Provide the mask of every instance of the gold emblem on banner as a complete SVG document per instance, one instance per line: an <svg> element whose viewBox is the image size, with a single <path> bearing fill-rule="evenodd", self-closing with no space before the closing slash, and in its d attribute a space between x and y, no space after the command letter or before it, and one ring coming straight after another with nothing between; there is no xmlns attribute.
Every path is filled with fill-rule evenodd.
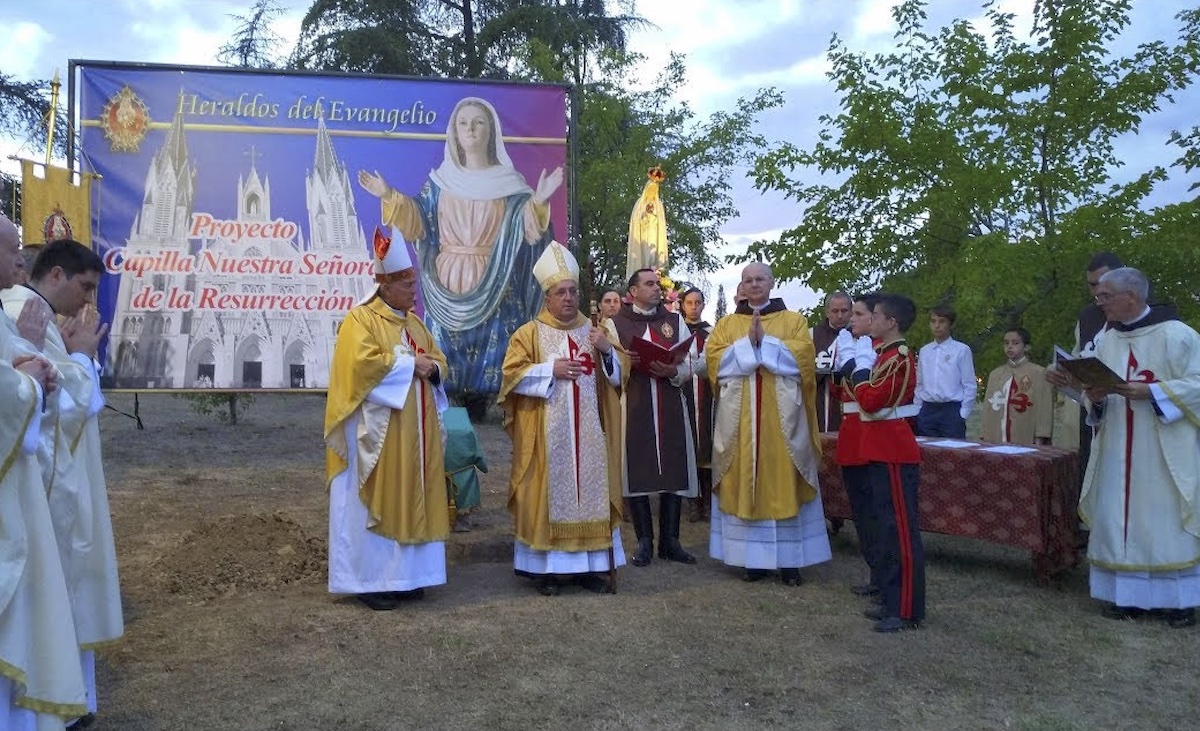
<svg viewBox="0 0 1200 731"><path fill-rule="evenodd" d="M110 145L110 149L115 152L137 152L148 131L151 121L146 105L127 84L116 94L109 99L102 112L100 121Z"/></svg>
<svg viewBox="0 0 1200 731"><path fill-rule="evenodd" d="M675 331L669 323L664 323L661 328L661 332L664 337L668 340L673 339L675 335Z"/></svg>
<svg viewBox="0 0 1200 731"><path fill-rule="evenodd" d="M70 222L67 216L60 206L56 205L50 215L45 220L42 229L45 243L50 243L56 241L74 239L73 230Z"/></svg>

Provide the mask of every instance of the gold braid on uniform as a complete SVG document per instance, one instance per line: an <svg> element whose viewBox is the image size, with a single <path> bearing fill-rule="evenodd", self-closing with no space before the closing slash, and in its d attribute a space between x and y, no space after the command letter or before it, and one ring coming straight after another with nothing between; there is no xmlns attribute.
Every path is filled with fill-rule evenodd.
<svg viewBox="0 0 1200 731"><path fill-rule="evenodd" d="M879 385L903 368L902 383L907 383L913 366L913 360L908 357L909 350L906 344L901 342L897 348L900 358L889 359L881 368L872 368L869 379L864 382L873 387ZM882 414L886 411L889 415L903 404L899 403L904 399L904 388L896 398L896 402L875 413ZM851 391L851 396L854 402L858 403L856 388L859 384L855 384ZM892 344L880 348L879 350L884 350ZM861 404L859 413L867 413L861 411Z"/></svg>

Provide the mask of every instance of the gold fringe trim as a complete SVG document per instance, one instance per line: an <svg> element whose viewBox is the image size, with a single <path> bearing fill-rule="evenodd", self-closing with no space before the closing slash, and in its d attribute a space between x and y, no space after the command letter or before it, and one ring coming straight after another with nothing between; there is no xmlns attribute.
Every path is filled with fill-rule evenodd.
<svg viewBox="0 0 1200 731"><path fill-rule="evenodd" d="M1165 383L1159 382L1158 384L1163 391L1174 405L1183 413L1187 420L1197 427L1200 427L1200 416L1192 412L1188 407Z"/></svg>
<svg viewBox="0 0 1200 731"><path fill-rule="evenodd" d="M563 522L550 522L550 534L552 538L580 539L601 538L611 538L612 531L606 518L598 521L576 522L569 523Z"/></svg>
<svg viewBox="0 0 1200 731"><path fill-rule="evenodd" d="M36 410L40 404L35 400L24 420L22 427L18 433L18 437L14 444L13 448L0 467L0 482L4 479L20 454L25 433L28 429L31 423ZM32 378L22 373L22 375L32 381ZM35 387L34 394L38 393Z"/></svg>
<svg viewBox="0 0 1200 731"><path fill-rule="evenodd" d="M123 642L123 634L114 638L94 642L82 643L79 644L80 649L84 651L94 651L106 649L117 646Z"/></svg>
<svg viewBox="0 0 1200 731"><path fill-rule="evenodd" d="M74 704L57 702L36 698L27 695L23 695L12 702L17 706L38 713L54 715L67 719L73 719L81 717L89 713L85 704ZM27 674L19 668L0 659L0 674L7 678L22 689L27 689Z"/></svg>
<svg viewBox="0 0 1200 731"><path fill-rule="evenodd" d="M1189 561L1166 564L1146 565L1117 564L1093 559L1089 557L1088 560L1092 565L1109 570L1130 572L1135 571L1157 572L1179 570L1195 567L1200 563L1200 558L1194 559Z"/></svg>

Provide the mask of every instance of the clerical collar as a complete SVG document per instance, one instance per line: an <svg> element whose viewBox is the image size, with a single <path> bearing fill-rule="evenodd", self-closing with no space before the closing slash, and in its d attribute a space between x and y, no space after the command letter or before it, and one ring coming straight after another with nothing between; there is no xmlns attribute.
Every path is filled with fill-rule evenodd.
<svg viewBox="0 0 1200 731"><path fill-rule="evenodd" d="M780 311L787 310L781 298L772 298L759 309L760 316ZM745 301L739 303L734 314L749 315L753 315L754 309Z"/></svg>
<svg viewBox="0 0 1200 731"><path fill-rule="evenodd" d="M1133 329L1131 327L1150 314L1151 310L1150 306L1147 304L1138 316L1128 321L1122 321L1121 324L1128 328Z"/></svg>
<svg viewBox="0 0 1200 731"><path fill-rule="evenodd" d="M1156 304L1148 304L1137 318L1128 322L1111 323L1114 330L1126 332L1162 323L1179 319L1177 309L1169 303L1158 303Z"/></svg>
<svg viewBox="0 0 1200 731"><path fill-rule="evenodd" d="M631 303L630 306L635 313L646 316L657 314L658 306L650 309L644 309L640 307L635 303Z"/></svg>
<svg viewBox="0 0 1200 731"><path fill-rule="evenodd" d="M57 315L58 313L48 299L37 290L33 287L27 283L22 285L21 285L30 291L34 293L39 297L45 301L50 308L51 312Z"/></svg>
<svg viewBox="0 0 1200 731"><path fill-rule="evenodd" d="M1023 356L1017 360L1008 360L1008 365L1014 368L1018 367L1024 363L1028 360L1027 356Z"/></svg>

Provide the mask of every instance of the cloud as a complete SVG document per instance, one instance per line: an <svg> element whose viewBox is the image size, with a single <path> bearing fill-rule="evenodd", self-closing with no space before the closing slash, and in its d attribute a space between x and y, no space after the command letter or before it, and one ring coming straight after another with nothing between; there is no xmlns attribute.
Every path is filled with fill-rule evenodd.
<svg viewBox="0 0 1200 731"><path fill-rule="evenodd" d="M852 26L853 30L848 43L853 47L860 47L870 41L883 36L890 39L896 27L892 14L892 10L895 6L900 4L900 0L867 0L853 19Z"/></svg>
<svg viewBox="0 0 1200 731"><path fill-rule="evenodd" d="M50 78L52 71L40 67L38 60L47 44L52 40L53 36L38 23L30 21L11 22L7 19L0 19L0 25L6 28L5 42L0 43L0 71L19 80L26 80L36 78Z"/></svg>

